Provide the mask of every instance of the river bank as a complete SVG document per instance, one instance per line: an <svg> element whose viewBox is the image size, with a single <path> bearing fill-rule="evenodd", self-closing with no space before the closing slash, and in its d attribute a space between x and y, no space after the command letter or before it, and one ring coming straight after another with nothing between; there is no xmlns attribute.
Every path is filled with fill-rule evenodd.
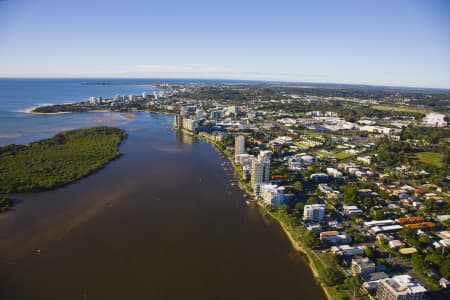
<svg viewBox="0 0 450 300"><path fill-rule="evenodd" d="M320 282L320 277L317 264L320 263L319 259L312 251L312 250L302 245L294 238L292 233L286 225L280 220L260 201L255 201L272 219L276 221L281 229L285 234L294 249L299 252L303 254L307 257L309 267L313 274L315 278L319 283L324 293L329 300L335 299L332 295L333 292L331 288L326 286ZM228 159L232 165L236 175L241 173L237 170L238 166L234 162L232 158L224 151L219 147L219 144L206 136L202 135L198 135L199 138L205 141L214 146L214 148L224 155ZM254 194L248 189L245 183L239 175L236 176L244 190L246 194L250 197L254 198Z"/></svg>

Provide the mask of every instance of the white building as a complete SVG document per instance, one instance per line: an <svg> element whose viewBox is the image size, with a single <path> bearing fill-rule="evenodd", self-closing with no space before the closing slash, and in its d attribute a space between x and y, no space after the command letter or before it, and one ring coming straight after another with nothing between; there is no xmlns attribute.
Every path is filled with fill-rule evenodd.
<svg viewBox="0 0 450 300"><path fill-rule="evenodd" d="M430 113L429 113L424 117L422 121L424 125L428 126L439 127L444 127L448 125L446 121L445 120L445 115L441 113L432 112Z"/></svg>
<svg viewBox="0 0 450 300"><path fill-rule="evenodd" d="M333 198L339 198L342 196L340 192L336 190L335 190L331 187L326 184L320 184L318 185L319 191L320 191L326 195L328 199Z"/></svg>
<svg viewBox="0 0 450 300"><path fill-rule="evenodd" d="M255 191L255 195L259 197L259 185L263 183L268 183L270 179L270 161L264 160L259 160L255 159L252 163L251 172L251 182L253 187Z"/></svg>
<svg viewBox="0 0 450 300"><path fill-rule="evenodd" d="M372 162L372 160L370 156L364 156L362 157L357 157L357 161L358 161L365 164L370 165Z"/></svg>
<svg viewBox="0 0 450 300"><path fill-rule="evenodd" d="M262 161L266 160L270 161L272 159L272 155L273 153L271 151L267 150L263 150L262 152L261 150L258 156L258 159Z"/></svg>
<svg viewBox="0 0 450 300"><path fill-rule="evenodd" d="M380 133L378 134L389 136L393 134L393 129L391 128L385 127L375 126L365 125L367 126L362 126L358 129L361 131L366 131L370 133Z"/></svg>
<svg viewBox="0 0 450 300"><path fill-rule="evenodd" d="M377 299L382 300L422 300L424 296L427 291L425 287L413 281L412 277L408 275L399 275L389 278L383 279L379 281L376 296Z"/></svg>
<svg viewBox="0 0 450 300"><path fill-rule="evenodd" d="M95 105L99 102L98 101L96 96L91 96L89 99L89 100L90 105Z"/></svg>
<svg viewBox="0 0 450 300"><path fill-rule="evenodd" d="M334 168L330 168L330 167L325 170L327 170L327 174L330 176L335 178L340 177L343 175L340 171Z"/></svg>
<svg viewBox="0 0 450 300"><path fill-rule="evenodd" d="M247 166L251 167L252 163L252 161L256 158L252 155L248 154L244 153L245 154L240 154L235 156L235 162L240 165L243 166Z"/></svg>
<svg viewBox="0 0 450 300"><path fill-rule="evenodd" d="M342 245L338 246L332 246L330 249L333 254L347 256L363 255L364 251L363 247L359 246L357 247L353 247L349 245Z"/></svg>
<svg viewBox="0 0 450 300"><path fill-rule="evenodd" d="M304 214L303 218L304 220L308 220L312 222L318 222L320 221L324 218L325 214L325 208L326 208L324 204L312 204L310 205L305 205L304 208Z"/></svg>
<svg viewBox="0 0 450 300"><path fill-rule="evenodd" d="M343 211L345 215L359 214L363 212L361 209L356 206L343 206Z"/></svg>
<svg viewBox="0 0 450 300"><path fill-rule="evenodd" d="M365 257L356 257L352 259L351 264L351 269L353 274L360 274L362 275L371 273L375 272L376 268L376 265L369 258Z"/></svg>
<svg viewBox="0 0 450 300"><path fill-rule="evenodd" d="M245 137L243 136L237 136L235 139L235 160L237 155L244 154L245 152Z"/></svg>
<svg viewBox="0 0 450 300"><path fill-rule="evenodd" d="M260 196L262 199L264 204L269 205L279 205L283 203L285 199L284 192L284 187L280 187L276 185L270 184L262 184L260 187Z"/></svg>
<svg viewBox="0 0 450 300"><path fill-rule="evenodd" d="M239 108L236 106L228 106L227 108L227 112L228 114L232 114L237 115L239 112Z"/></svg>
<svg viewBox="0 0 450 300"><path fill-rule="evenodd" d="M190 131L195 132L198 126L198 121L193 119L192 119L182 118L183 128Z"/></svg>

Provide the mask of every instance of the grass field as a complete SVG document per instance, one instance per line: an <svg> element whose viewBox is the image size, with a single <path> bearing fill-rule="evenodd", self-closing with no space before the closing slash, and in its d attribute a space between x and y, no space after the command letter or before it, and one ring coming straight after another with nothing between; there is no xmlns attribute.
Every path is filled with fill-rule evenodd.
<svg viewBox="0 0 450 300"><path fill-rule="evenodd" d="M333 156L333 153L328 151L322 150L318 150L320 151L316 151L315 154L321 155L326 157L329 156Z"/></svg>
<svg viewBox="0 0 450 300"><path fill-rule="evenodd" d="M341 160L349 158L354 156L356 155L351 153L345 152L342 152L338 153L334 155L337 159Z"/></svg>
<svg viewBox="0 0 450 300"><path fill-rule="evenodd" d="M429 112L431 112L431 110L427 108L420 108L409 106L401 106L381 105L375 105L370 108L372 108L377 110L386 111L406 112L417 113L421 113L425 114Z"/></svg>
<svg viewBox="0 0 450 300"><path fill-rule="evenodd" d="M418 152L420 153L416 153L415 156L418 160L424 163L432 165L440 168L444 167L443 158L444 160L444 155L440 153L428 152Z"/></svg>

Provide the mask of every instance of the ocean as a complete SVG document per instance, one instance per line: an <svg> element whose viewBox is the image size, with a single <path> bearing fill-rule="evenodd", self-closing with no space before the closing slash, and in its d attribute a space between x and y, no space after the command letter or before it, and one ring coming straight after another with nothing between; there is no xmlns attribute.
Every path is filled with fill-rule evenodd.
<svg viewBox="0 0 450 300"><path fill-rule="evenodd" d="M150 85L148 80L138 79L0 79L0 146L14 143L21 144L49 137L60 131L101 125L122 126L131 122L129 119L123 117L116 113L101 113L97 112L44 115L26 113L25 110L34 107L49 104L58 104L78 102L88 100L90 96L99 96L106 98L119 94L124 95L133 94L152 93L154 90ZM99 85L94 83L108 83L108 85Z"/></svg>

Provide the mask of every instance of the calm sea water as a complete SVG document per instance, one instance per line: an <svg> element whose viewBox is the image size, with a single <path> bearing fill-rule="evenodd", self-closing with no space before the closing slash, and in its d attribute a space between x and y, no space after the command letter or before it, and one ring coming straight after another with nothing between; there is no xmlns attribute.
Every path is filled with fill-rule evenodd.
<svg viewBox="0 0 450 300"><path fill-rule="evenodd" d="M246 204L242 192L230 182L234 177L229 163L207 143L174 132L171 128L171 117L158 114L136 113L137 118L129 120L112 113L92 113L44 116L26 115L17 111L44 102L52 103L83 100L90 95L107 97L115 93L141 92L143 87L129 86L81 86L77 80L8 81L1 80L1 132L4 143L36 139L66 128L104 124L122 127L129 131L129 136L121 146L122 157L110 163L98 172L58 190L40 193L13 195L17 204L14 211L0 215L0 299L227 299L324 299L323 293L315 281L303 255L294 251L279 226L258 207Z"/></svg>
<svg viewBox="0 0 450 300"><path fill-rule="evenodd" d="M63 130L101 125L105 124L115 126L124 125L130 121L118 114L102 113L92 113L86 114L82 113L45 115L35 115L24 113L26 109L46 104L56 104L77 102L88 100L90 96L112 97L117 94L121 95L150 93L154 90L148 85L143 85L149 81L130 79L5 79L0 79L0 145L15 143L23 143L51 136L57 132ZM82 83L98 83L100 82L112 83L108 85L86 85Z"/></svg>

